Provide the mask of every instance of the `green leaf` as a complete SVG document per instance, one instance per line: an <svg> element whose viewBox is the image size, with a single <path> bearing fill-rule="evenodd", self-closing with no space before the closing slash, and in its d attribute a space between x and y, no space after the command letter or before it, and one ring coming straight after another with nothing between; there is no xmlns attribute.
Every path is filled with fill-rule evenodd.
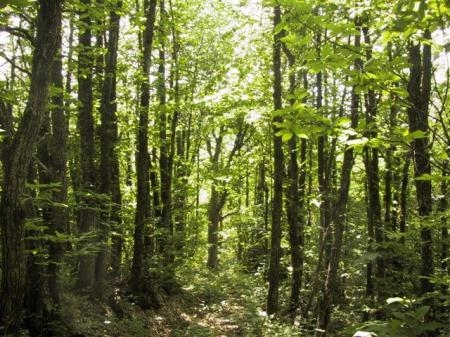
<svg viewBox="0 0 450 337"><path fill-rule="evenodd" d="M415 130L409 134L409 137L413 139L419 139L426 138L428 133L422 130Z"/></svg>
<svg viewBox="0 0 450 337"><path fill-rule="evenodd" d="M432 175L431 175L427 173L415 178L418 181L429 181L433 180L433 179Z"/></svg>
<svg viewBox="0 0 450 337"><path fill-rule="evenodd" d="M288 133L284 133L282 136L282 141L285 142L289 141L293 136L294 135L290 132Z"/></svg>
<svg viewBox="0 0 450 337"><path fill-rule="evenodd" d="M27 6L31 4L33 2L30 0L0 0L0 8L9 5L21 7Z"/></svg>
<svg viewBox="0 0 450 337"><path fill-rule="evenodd" d="M423 307L419 307L413 314L416 319L420 319L424 317L429 310L431 308L428 306L421 306Z"/></svg>

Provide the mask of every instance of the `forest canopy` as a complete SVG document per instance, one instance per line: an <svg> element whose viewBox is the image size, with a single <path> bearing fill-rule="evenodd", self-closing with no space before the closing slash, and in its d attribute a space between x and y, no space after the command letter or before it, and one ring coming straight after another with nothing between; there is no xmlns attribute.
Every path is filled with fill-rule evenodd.
<svg viewBox="0 0 450 337"><path fill-rule="evenodd" d="M449 255L450 121L450 2L446 0L318 0L51 0L0 0L0 334L7 336L346 336L430 337L450 335L450 259Z"/></svg>

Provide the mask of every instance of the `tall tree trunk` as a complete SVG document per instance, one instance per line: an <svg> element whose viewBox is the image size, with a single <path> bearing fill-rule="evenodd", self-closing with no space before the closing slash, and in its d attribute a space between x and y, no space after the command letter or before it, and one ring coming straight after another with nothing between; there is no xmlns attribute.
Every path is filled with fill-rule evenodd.
<svg viewBox="0 0 450 337"><path fill-rule="evenodd" d="M299 301L303 268L303 262L301 242L300 213L304 210L299 208L302 204L300 198L299 178L300 172L298 161L298 140L295 134L288 142L289 155L288 174L287 207L287 218L289 226L289 234L291 261L292 270L291 289L289 310L293 316L299 305ZM289 66L289 92L292 96L296 88L295 57L283 43L283 48L288 60ZM291 99L290 104L295 105L295 99Z"/></svg>
<svg viewBox="0 0 450 337"><path fill-rule="evenodd" d="M120 213L121 197L119 175L119 161L116 148L118 141L116 90L116 74L120 21L120 17L118 13L122 6L122 2L118 1L115 8L110 12L110 19L109 38L107 42L107 52L100 107L101 128L100 131L100 149L101 153L100 160L100 192L107 197L108 203L102 214L99 238L102 245L101 250L97 256L96 265L96 294L102 296L103 292L107 265L108 263L108 240L111 230L110 226L114 226L114 232L120 232L120 227L121 218ZM120 264L120 255L121 237L117 234L113 236L114 249L113 254L114 267L118 268Z"/></svg>
<svg viewBox="0 0 450 337"><path fill-rule="evenodd" d="M429 104L431 88L431 75L432 71L431 48L430 44L418 44L411 44L409 48L410 76L407 88L409 96L408 97L410 104L408 111L409 128L411 133L418 130L423 131L426 136L421 138L415 138L412 142L412 150L416 191L416 195L418 206L418 214L422 222L420 232L422 244L421 249L421 255L422 263L420 283L422 295L432 292L434 287L429 278L434 272L432 237L432 230L427 218L432 214L432 189L431 180L427 179L416 179L423 176L431 174L430 153L428 138L429 129L428 120ZM429 39L432 37L428 29L424 34L424 39Z"/></svg>
<svg viewBox="0 0 450 337"><path fill-rule="evenodd" d="M68 117L66 108L64 104L63 92L62 56L60 49L55 60L52 71L52 80L54 88L59 88L59 92L52 97L53 108L51 110L50 115L52 127L52 131L49 150L51 159L48 166L51 176L52 181L60 185L57 189L52 191L52 198L53 204L51 208L51 216L49 233L56 236L59 233L67 233L69 217L68 210L66 206L68 197L67 165L68 151ZM61 304L59 273L60 267L64 253L66 242L49 241L49 263L47 271L48 275L48 286L50 295L56 312ZM59 31L59 39L58 46L61 42L61 31Z"/></svg>
<svg viewBox="0 0 450 337"><path fill-rule="evenodd" d="M219 227L222 207L224 206L226 198L225 191L218 192L221 186L219 186L220 182L214 180L212 183L210 199L208 205L208 248L207 267L214 270L218 268L219 231ZM213 138L215 138L214 151L212 151L211 141L207 140L208 151L210 155L211 167L211 171L217 174L220 168L220 157L222 153L223 137L225 127L221 126L218 135Z"/></svg>
<svg viewBox="0 0 450 337"><path fill-rule="evenodd" d="M168 120L167 98L166 89L166 48L165 44L166 34L166 27L168 19L165 7L165 0L160 0L160 19L159 23L160 37L159 58L158 79L159 115L159 140L160 144L159 165L160 178L161 212L161 232L159 246L159 250L163 257L164 265L168 267L173 264L174 257L173 246L172 197L172 179L173 153L171 153L171 145L167 136Z"/></svg>
<svg viewBox="0 0 450 337"><path fill-rule="evenodd" d="M323 291L319 300L318 313L316 327L316 337L322 337L326 336L327 331L330 320L333 303L333 297L337 288L337 277L342 247L346 216L346 210L350 186L351 173L354 162L354 154L353 148L347 148L344 153L343 164L342 163L340 186L338 193L336 202L334 206L332 215L334 231L332 247L328 266L326 279ZM353 87L351 102L351 128L356 129L358 122L358 114L360 102L360 98L356 91L356 87ZM362 67L362 63L360 59L356 59L354 66L355 70L361 71ZM354 47L359 49L361 37L360 35L355 35Z"/></svg>
<svg viewBox="0 0 450 337"><path fill-rule="evenodd" d="M218 253L219 247L219 227L221 219L221 211L225 203L226 199L226 195L224 191L220 192L214 183L211 189L211 195L208 207L208 252L207 267L214 270L218 268L219 262Z"/></svg>
<svg viewBox="0 0 450 337"><path fill-rule="evenodd" d="M449 247L450 241L449 241L448 218L446 214L449 207L448 202L448 181L444 180L449 176L449 164L448 160L444 163L444 167L442 169L442 175L444 179L442 182L440 187L441 191L441 198L439 202L439 210L441 213L441 253L440 251L441 259L441 266L440 266L442 275L450 275L449 251ZM448 285L443 284L441 287L441 293L444 295L448 294L449 290Z"/></svg>
<svg viewBox="0 0 450 337"><path fill-rule="evenodd" d="M40 231L33 229L26 229L26 235L25 248L29 251L37 252L34 254L30 254L27 259L27 266L26 270L27 278L27 286L24 307L25 311L24 324L28 330L31 336L40 336L43 332L46 310L44 302L44 271L43 266L44 260L42 240L39 237ZM39 220L37 209L35 202L37 195L37 189L31 187L27 189L27 197L23 202L23 207L27 221L34 223ZM48 174L42 180L42 176L37 176L36 160L32 160L28 172L28 184L35 184L39 178L39 183L43 185L49 183ZM40 143L38 147L38 154L42 147L48 148L48 130L50 125L48 116L46 116L41 129L41 133L45 138ZM50 222L48 208L43 210L43 218L46 223ZM45 187L41 187L38 192L45 194ZM46 156L48 159L48 152Z"/></svg>
<svg viewBox="0 0 450 337"><path fill-rule="evenodd" d="M77 125L80 137L80 148L81 180L78 193L80 202L79 219L78 227L81 234L87 234L97 230L98 220L97 202L94 195L97 189L96 182L97 174L96 176L95 153L93 103L93 70L94 61L92 53L92 44L91 40L92 36L91 28L92 22L90 12L91 0L82 0L83 7L80 11L79 15L81 27L79 37L78 74L78 99L80 103L78 113L78 118ZM95 254L89 252L83 254L79 259L78 282L78 288L90 288L94 285L95 277ZM92 239L85 239L82 244L86 247L92 244Z"/></svg>
<svg viewBox="0 0 450 337"><path fill-rule="evenodd" d="M142 65L143 79L140 88L139 123L137 141L136 167L137 179L137 201L135 219L135 227L133 236L134 242L133 257L130 281L130 286L133 292L137 295L141 295L144 288L144 272L143 267L144 245L144 232L150 216L150 193L149 174L150 162L148 144L148 134L150 95L149 97L150 85L150 69L152 46L154 34L154 28L157 0L145 0L144 7L146 22L143 38Z"/></svg>
<svg viewBox="0 0 450 337"><path fill-rule="evenodd" d="M20 326L22 317L22 308L25 291L25 271L26 261L24 239L25 224L23 202L28 169L37 143L41 124L45 116L46 107L50 82L50 76L55 56L58 49L58 33L61 23L61 14L62 0L47 1L39 0L39 8L38 12L36 45L33 55L30 89L28 99L20 125L12 139L7 139L3 155L3 182L0 206L0 218L2 241L2 274L0 306L0 323L3 328L3 333L15 333Z"/></svg>
<svg viewBox="0 0 450 337"><path fill-rule="evenodd" d="M271 238L269 268L268 272L269 286L267 300L267 314L272 315L278 313L279 282L281 251L281 223L283 208L283 184L284 160L282 140L280 136L275 136L279 129L277 124L282 122L282 117L278 115L273 118L272 124L273 132L273 141L274 171L273 176L274 181L272 207L272 215ZM281 63L281 42L282 32L277 32L274 37L273 54L273 90L274 110L276 111L282 108L282 86ZM281 21L281 9L278 4L274 9L274 15L273 24L275 28Z"/></svg>
<svg viewBox="0 0 450 337"><path fill-rule="evenodd" d="M380 191L379 156L379 152L377 147L366 147L364 151L366 173L367 177L368 203L368 220L369 226L373 228L378 256L376 259L376 283L377 299L379 304L383 304L385 299L384 283L385 273L385 259L383 252L382 245L384 241L384 231L382 219L382 212ZM367 135L369 139L374 139L378 136L376 123L377 109L376 94L373 89L369 89L365 97L365 119L369 129ZM368 29L369 28L365 27L362 29L365 42L368 47L366 49L366 58L368 63L372 58L371 41ZM373 250L373 247L368 248Z"/></svg>

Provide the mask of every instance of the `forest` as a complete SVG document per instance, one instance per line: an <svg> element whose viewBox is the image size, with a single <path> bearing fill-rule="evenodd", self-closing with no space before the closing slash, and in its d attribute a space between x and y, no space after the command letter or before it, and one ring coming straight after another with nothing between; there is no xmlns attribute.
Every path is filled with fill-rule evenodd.
<svg viewBox="0 0 450 337"><path fill-rule="evenodd" d="M0 336L106 337L182 337L314 337L336 336L423 337L450 336L450 56L450 0L0 0Z"/></svg>

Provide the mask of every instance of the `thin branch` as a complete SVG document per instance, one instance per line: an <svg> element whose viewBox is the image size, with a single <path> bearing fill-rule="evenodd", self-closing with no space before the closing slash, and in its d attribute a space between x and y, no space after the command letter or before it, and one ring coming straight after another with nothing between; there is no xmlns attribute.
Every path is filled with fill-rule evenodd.
<svg viewBox="0 0 450 337"><path fill-rule="evenodd" d="M34 47L35 45L35 40L32 34L26 29L19 27L12 27L4 25L0 27L0 31L6 32L17 37L22 38L28 40Z"/></svg>

